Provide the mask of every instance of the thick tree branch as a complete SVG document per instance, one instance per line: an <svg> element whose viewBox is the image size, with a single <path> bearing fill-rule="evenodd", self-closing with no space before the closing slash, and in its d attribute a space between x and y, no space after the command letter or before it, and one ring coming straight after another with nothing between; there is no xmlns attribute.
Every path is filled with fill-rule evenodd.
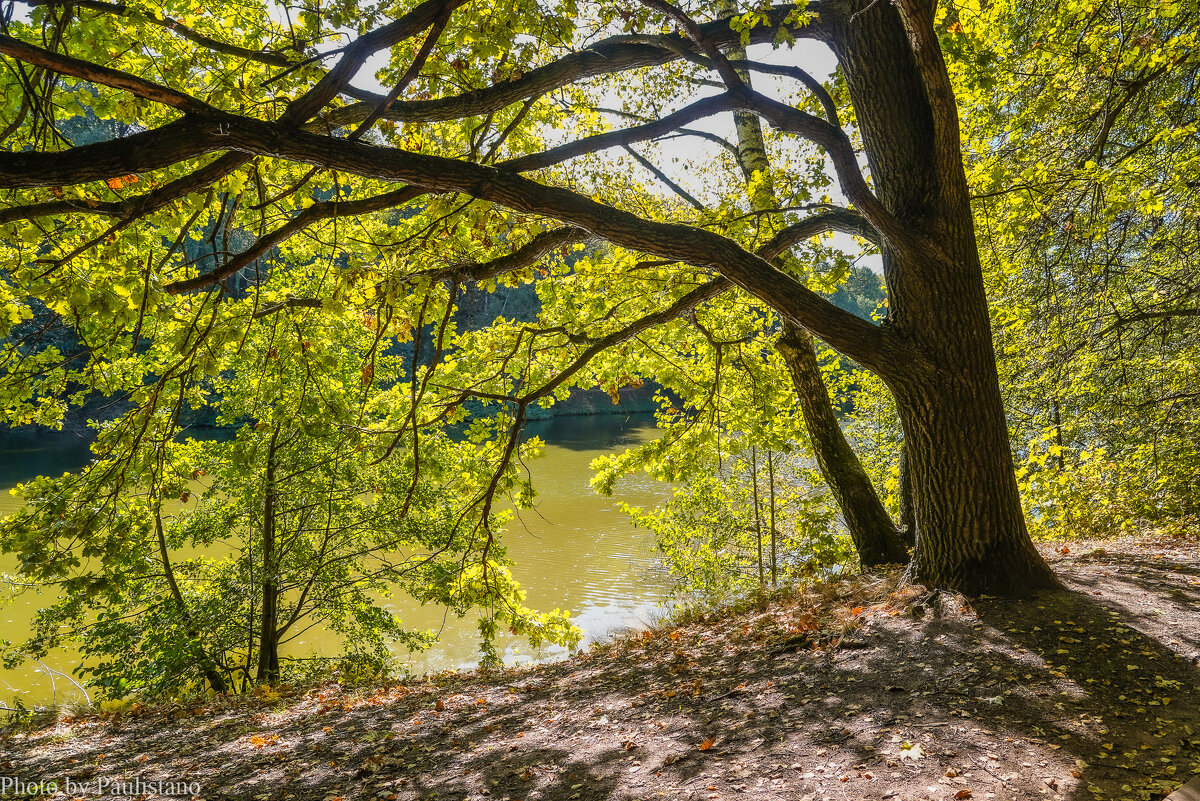
<svg viewBox="0 0 1200 801"><path fill-rule="evenodd" d="M215 117L198 117L188 116L159 128L104 142L81 146L58 152L0 152L0 188L26 188L73 185L160 169L182 161L216 151L229 149L225 134L232 119L219 115Z"/></svg>
<svg viewBox="0 0 1200 801"><path fill-rule="evenodd" d="M78 148L66 154L0 154L0 186L40 186L71 183L161 166L184 157L219 148L239 150L247 154L277 157L438 192L459 192L530 214L548 216L583 228L622 247L701 266L720 273L860 363L882 372L897 363L897 354L884 354L890 341L880 329L839 308L728 239L711 232L687 226L652 222L562 188L546 186L495 168L442 157L407 152L315 135L298 129L224 114L218 121L186 121L164 143L135 150L111 148L112 143ZM99 155L98 149L111 160L79 164L79 150ZM63 170L64 159L80 173ZM128 169L133 160L139 169Z"/></svg>
<svg viewBox="0 0 1200 801"><path fill-rule="evenodd" d="M43 68L62 75L67 75L98 84L125 91L143 99L171 107L187 113L207 114L214 110L210 105L181 91L146 80L128 73L40 48L4 34L0 34L0 54L7 55L25 63Z"/></svg>
<svg viewBox="0 0 1200 801"><path fill-rule="evenodd" d="M962 165L962 154L957 104L955 96L944 61L940 43L933 25L935 3L930 3L925 0L898 0L894 4L904 25L929 102L934 123L936 156L942 178L941 187L950 201L960 205L968 202L969 193Z"/></svg>
<svg viewBox="0 0 1200 801"><path fill-rule="evenodd" d="M727 277L719 276L691 290L666 308L634 320L616 331L597 338L574 339L589 346L567 368L541 387L519 399L527 404L549 395L600 353L625 342L647 330L675 319L733 288L733 282ZM836 210L811 217L792 226L757 249L756 254L766 260L774 259L790 246L794 241L831 230L843 230L851 223L850 218L857 217L852 211ZM786 231L794 231L793 237L783 236Z"/></svg>
<svg viewBox="0 0 1200 801"><path fill-rule="evenodd" d="M126 221L131 221L157 210L190 193L207 187L250 161L251 157L241 153L228 153L181 178L163 185L146 193L118 201L108 201L88 203L77 200L64 200L0 209L0 224L57 214L84 213L116 217Z"/></svg>
<svg viewBox="0 0 1200 801"><path fill-rule="evenodd" d="M296 130L276 138L269 147L279 155L387 180L402 180L435 191L461 192L527 213L545 215L582 227L620 246L663 257L681 260L725 274L734 282L815 333L836 348L861 363L883 369L891 364L889 359L880 360L885 338L882 330L841 309L722 236L687 226L651 222L624 211L615 209L565 189L544 186L524 178L485 167L432 156L397 152L313 136ZM253 135L249 147L261 147Z"/></svg>
<svg viewBox="0 0 1200 801"><path fill-rule="evenodd" d="M711 41L704 30L686 13L666 0L640 0L642 4L659 11L676 21L686 32L688 36L707 56L727 87L734 88L744 86L744 82L717 45Z"/></svg>

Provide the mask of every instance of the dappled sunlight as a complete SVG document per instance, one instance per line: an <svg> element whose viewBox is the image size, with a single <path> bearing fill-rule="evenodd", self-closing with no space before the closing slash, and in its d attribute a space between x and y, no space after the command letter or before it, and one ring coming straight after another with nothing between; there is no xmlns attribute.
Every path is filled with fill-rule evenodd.
<svg viewBox="0 0 1200 801"><path fill-rule="evenodd" d="M1126 573L1120 554L1059 557L1057 567L1073 589L1025 601L934 596L895 583L895 578L839 580L758 609L718 614L677 627L631 633L565 662L482 675L445 674L419 684L348 688L333 686L137 712L45 730L17 744L15 764L25 772L126 771L167 776L190 770L218 799L326 793L352 798L627 798L664 797L812 799L1159 799L1200 770L1200 672L1178 649L1194 635L1165 613L1174 587L1200 564L1193 552L1177 551L1150 572Z"/></svg>

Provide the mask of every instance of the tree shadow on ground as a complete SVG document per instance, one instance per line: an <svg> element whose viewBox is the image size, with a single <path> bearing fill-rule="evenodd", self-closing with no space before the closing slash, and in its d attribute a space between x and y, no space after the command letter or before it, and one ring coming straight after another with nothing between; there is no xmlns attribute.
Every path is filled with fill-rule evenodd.
<svg viewBox="0 0 1200 801"><path fill-rule="evenodd" d="M230 701L228 708L162 710L146 717L84 725L65 734L50 730L0 757L0 773L40 776L133 776L195 779L209 798L270 800L294 798L505 799L763 799L1045 799L1056 801L1160 798L1200 769L1200 673L1190 659L1200 622L1182 612L1197 600L1197 561L1125 560L1098 556L1058 564L1072 591L1025 601L986 599L969 606L953 596L914 608L915 591L884 582L844 582L819 597L802 596L772 607L625 639L563 663L481 676L442 677L420 685L374 687L355 692L328 686L289 698Z"/></svg>
<svg viewBox="0 0 1200 801"><path fill-rule="evenodd" d="M1170 632L1143 630L1147 615L1119 604L1100 604L1086 589L1091 582L1080 582L1078 591L1047 595L1035 602L986 601L976 605L982 619L1012 643L1040 660L1048 682L1060 687L1061 699L1052 703L1015 693L1013 717L1048 732L1085 764L1076 764L1082 780L1070 798L1153 798L1165 796L1198 770L1200 719L1200 673L1193 662L1162 641ZM1147 589L1146 582L1110 576L1108 582L1124 582Z"/></svg>

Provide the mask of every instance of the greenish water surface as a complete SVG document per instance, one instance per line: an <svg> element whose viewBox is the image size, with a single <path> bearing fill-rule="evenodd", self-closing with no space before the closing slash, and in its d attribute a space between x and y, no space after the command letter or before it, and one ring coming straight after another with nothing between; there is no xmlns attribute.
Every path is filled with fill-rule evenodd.
<svg viewBox="0 0 1200 801"><path fill-rule="evenodd" d="M546 440L545 456L528 463L538 494L536 509L524 512L510 525L504 539L515 564L514 574L528 592L527 604L536 609L567 608L585 634L585 644L624 629L642 628L660 614L670 583L653 551L650 533L634 528L620 509L620 502L654 505L663 499L665 490L643 474L622 481L614 498L602 498L590 490L590 463L595 457L642 442L654 435L652 421L648 415L600 415L554 418L529 424L528 433ZM398 654L414 673L472 667L478 660L478 635L473 618L459 619L436 606L423 606L398 595L390 600L407 627L440 631L440 640L429 652ZM91 456L84 441L0 448L0 516L17 510L20 501L7 491L17 483L37 475L55 475L82 467ZM0 701L10 705L15 696L28 705L79 698L79 694L63 676L53 676L45 669L68 672L79 662L71 653L51 653L44 668L35 664L0 673ZM27 590L0 608L0 638L16 642L26 637L35 609L54 600L43 591ZM507 664L555 658L566 654L562 648L548 647L535 650L508 636L500 642ZM337 639L312 629L290 649L296 654L330 652L337 647ZM0 573L11 573L16 565L12 555L0 555Z"/></svg>

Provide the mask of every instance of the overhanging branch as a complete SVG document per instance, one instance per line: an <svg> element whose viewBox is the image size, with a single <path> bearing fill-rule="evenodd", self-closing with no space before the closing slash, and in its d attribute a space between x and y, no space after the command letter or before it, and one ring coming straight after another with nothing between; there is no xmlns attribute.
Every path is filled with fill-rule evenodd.
<svg viewBox="0 0 1200 801"><path fill-rule="evenodd" d="M459 95L429 100L404 101L393 104L384 117L391 120L406 122L434 122L485 114L588 78L640 68L659 66L679 59L688 42L680 36L670 34L657 37L640 35L611 37L546 65L528 71L520 78ZM346 88L345 93L364 102L333 110L325 116L327 123L334 127L352 124L363 120L383 98L379 95ZM751 45L771 42L795 7L786 4L766 10L767 20L749 31ZM698 25L704 37L716 47L727 48L740 42L740 33L731 30L729 18ZM824 32L818 20L802 26L788 28L791 34L798 37L817 38ZM808 10L815 13L819 3L809 3Z"/></svg>
<svg viewBox="0 0 1200 801"><path fill-rule="evenodd" d="M404 184L431 192L459 192L527 213L550 217L587 230L622 247L670 259L684 261L720 273L860 363L883 370L890 360L883 352L886 343L883 331L836 306L725 237L698 228L649 221L562 188L541 185L524 177L483 165L315 135L293 127L225 115L216 120L183 126L165 145L131 154L141 162L164 165L174 159L220 147L334 169L365 177ZM58 154L0 154L0 186L42 186L108 177L128 170L127 152L109 153L110 162L79 165L79 153L74 153L73 163L83 175L64 172ZM74 149L91 152L112 146L107 143Z"/></svg>
<svg viewBox="0 0 1200 801"><path fill-rule="evenodd" d="M40 48L4 34L0 34L0 53L27 64L38 66L59 74L72 76L89 82L125 91L137 97L174 108L186 113L208 114L215 110L210 105L181 91L121 71Z"/></svg>

